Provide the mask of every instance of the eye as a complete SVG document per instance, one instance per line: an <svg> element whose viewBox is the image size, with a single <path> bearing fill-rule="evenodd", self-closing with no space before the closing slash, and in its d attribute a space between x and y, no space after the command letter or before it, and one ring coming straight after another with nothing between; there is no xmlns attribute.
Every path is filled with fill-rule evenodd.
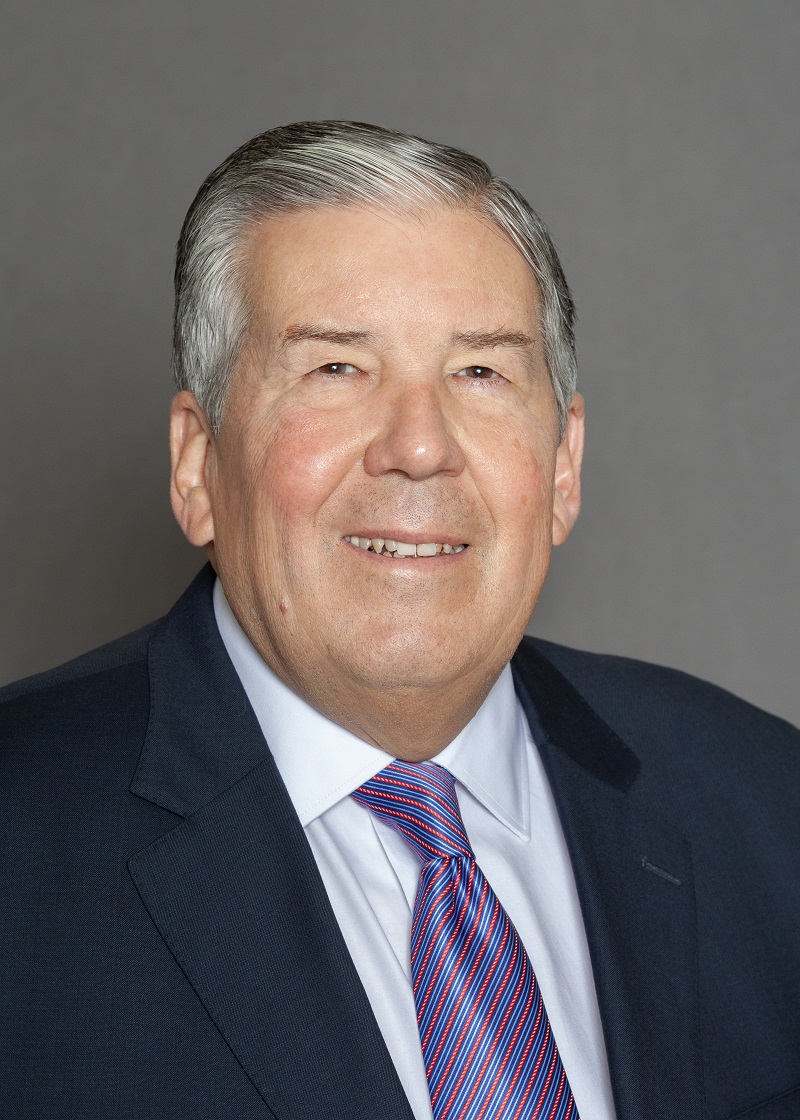
<svg viewBox="0 0 800 1120"><path fill-rule="evenodd" d="M488 381L500 379L502 376L490 367L479 365L471 365L459 371L455 376L471 380Z"/></svg>
<svg viewBox="0 0 800 1120"><path fill-rule="evenodd" d="M345 377L359 372L359 369L352 364L340 362L328 362L311 371L314 374L319 374L324 377L337 378Z"/></svg>

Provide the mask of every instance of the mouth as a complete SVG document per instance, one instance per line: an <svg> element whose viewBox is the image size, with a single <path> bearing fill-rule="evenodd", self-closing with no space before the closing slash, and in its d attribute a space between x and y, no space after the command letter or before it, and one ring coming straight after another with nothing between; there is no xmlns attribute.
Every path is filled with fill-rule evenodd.
<svg viewBox="0 0 800 1120"><path fill-rule="evenodd" d="M343 539L353 546L373 553L391 558L400 559L418 558L457 554L464 551L468 546L464 543L456 544L440 542L408 542L389 538L346 535Z"/></svg>

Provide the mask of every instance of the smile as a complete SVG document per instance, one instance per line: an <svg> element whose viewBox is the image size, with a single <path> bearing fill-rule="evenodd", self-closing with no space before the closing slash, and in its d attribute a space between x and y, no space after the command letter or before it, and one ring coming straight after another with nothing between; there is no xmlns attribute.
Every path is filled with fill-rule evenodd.
<svg viewBox="0 0 800 1120"><path fill-rule="evenodd" d="M381 538L369 538L350 535L343 537L345 541L356 547L382 555L399 558L431 557L442 554L456 554L461 552L468 546L464 544L452 545L448 543L431 542L411 543Z"/></svg>

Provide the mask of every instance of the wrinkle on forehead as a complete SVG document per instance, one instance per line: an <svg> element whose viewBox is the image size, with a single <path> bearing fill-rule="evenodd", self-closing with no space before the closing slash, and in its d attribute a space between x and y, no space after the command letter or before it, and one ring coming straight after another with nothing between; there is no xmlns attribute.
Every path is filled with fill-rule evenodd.
<svg viewBox="0 0 800 1120"><path fill-rule="evenodd" d="M411 210L403 218L365 207L306 207L254 225L248 244L247 296L249 324L244 348L261 361L265 348L275 355L296 343L315 341L337 345L381 345L390 323L401 329L402 321L416 335L432 308L444 308L444 296L449 289L450 325L441 322L437 348L512 348L530 362L534 357L541 304L537 281L514 242L498 226L469 207ZM389 253L387 269L382 268L381 253ZM400 247L406 239L410 249L405 254ZM385 287L391 278L396 290ZM395 266L405 258L405 269Z"/></svg>
<svg viewBox="0 0 800 1120"><path fill-rule="evenodd" d="M479 204L480 199L476 198L474 204L467 202L442 203L438 205L417 204L413 199L404 204L400 199L395 200L388 198L383 202L346 205L337 203L300 206L286 209L250 223L250 228L240 246L240 257L248 290L253 276L255 259L269 244L265 235L269 227L278 228L305 214L346 213L367 215L391 225L396 231L410 238L411 232L406 227L415 225L422 229L435 225L438 219L448 215L464 215L472 218L514 250L526 267L539 297L537 278L517 243L499 224L483 211Z"/></svg>

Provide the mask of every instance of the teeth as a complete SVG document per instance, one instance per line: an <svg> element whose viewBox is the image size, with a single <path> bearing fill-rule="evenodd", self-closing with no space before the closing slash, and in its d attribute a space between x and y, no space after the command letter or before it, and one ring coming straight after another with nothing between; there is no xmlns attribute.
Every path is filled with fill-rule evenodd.
<svg viewBox="0 0 800 1120"><path fill-rule="evenodd" d="M456 554L461 552L467 547L465 544L453 545L434 542L427 542L416 544L380 538L369 538L352 535L343 537L346 541L363 550L370 550L379 555L391 555L398 558L431 557L441 554Z"/></svg>

